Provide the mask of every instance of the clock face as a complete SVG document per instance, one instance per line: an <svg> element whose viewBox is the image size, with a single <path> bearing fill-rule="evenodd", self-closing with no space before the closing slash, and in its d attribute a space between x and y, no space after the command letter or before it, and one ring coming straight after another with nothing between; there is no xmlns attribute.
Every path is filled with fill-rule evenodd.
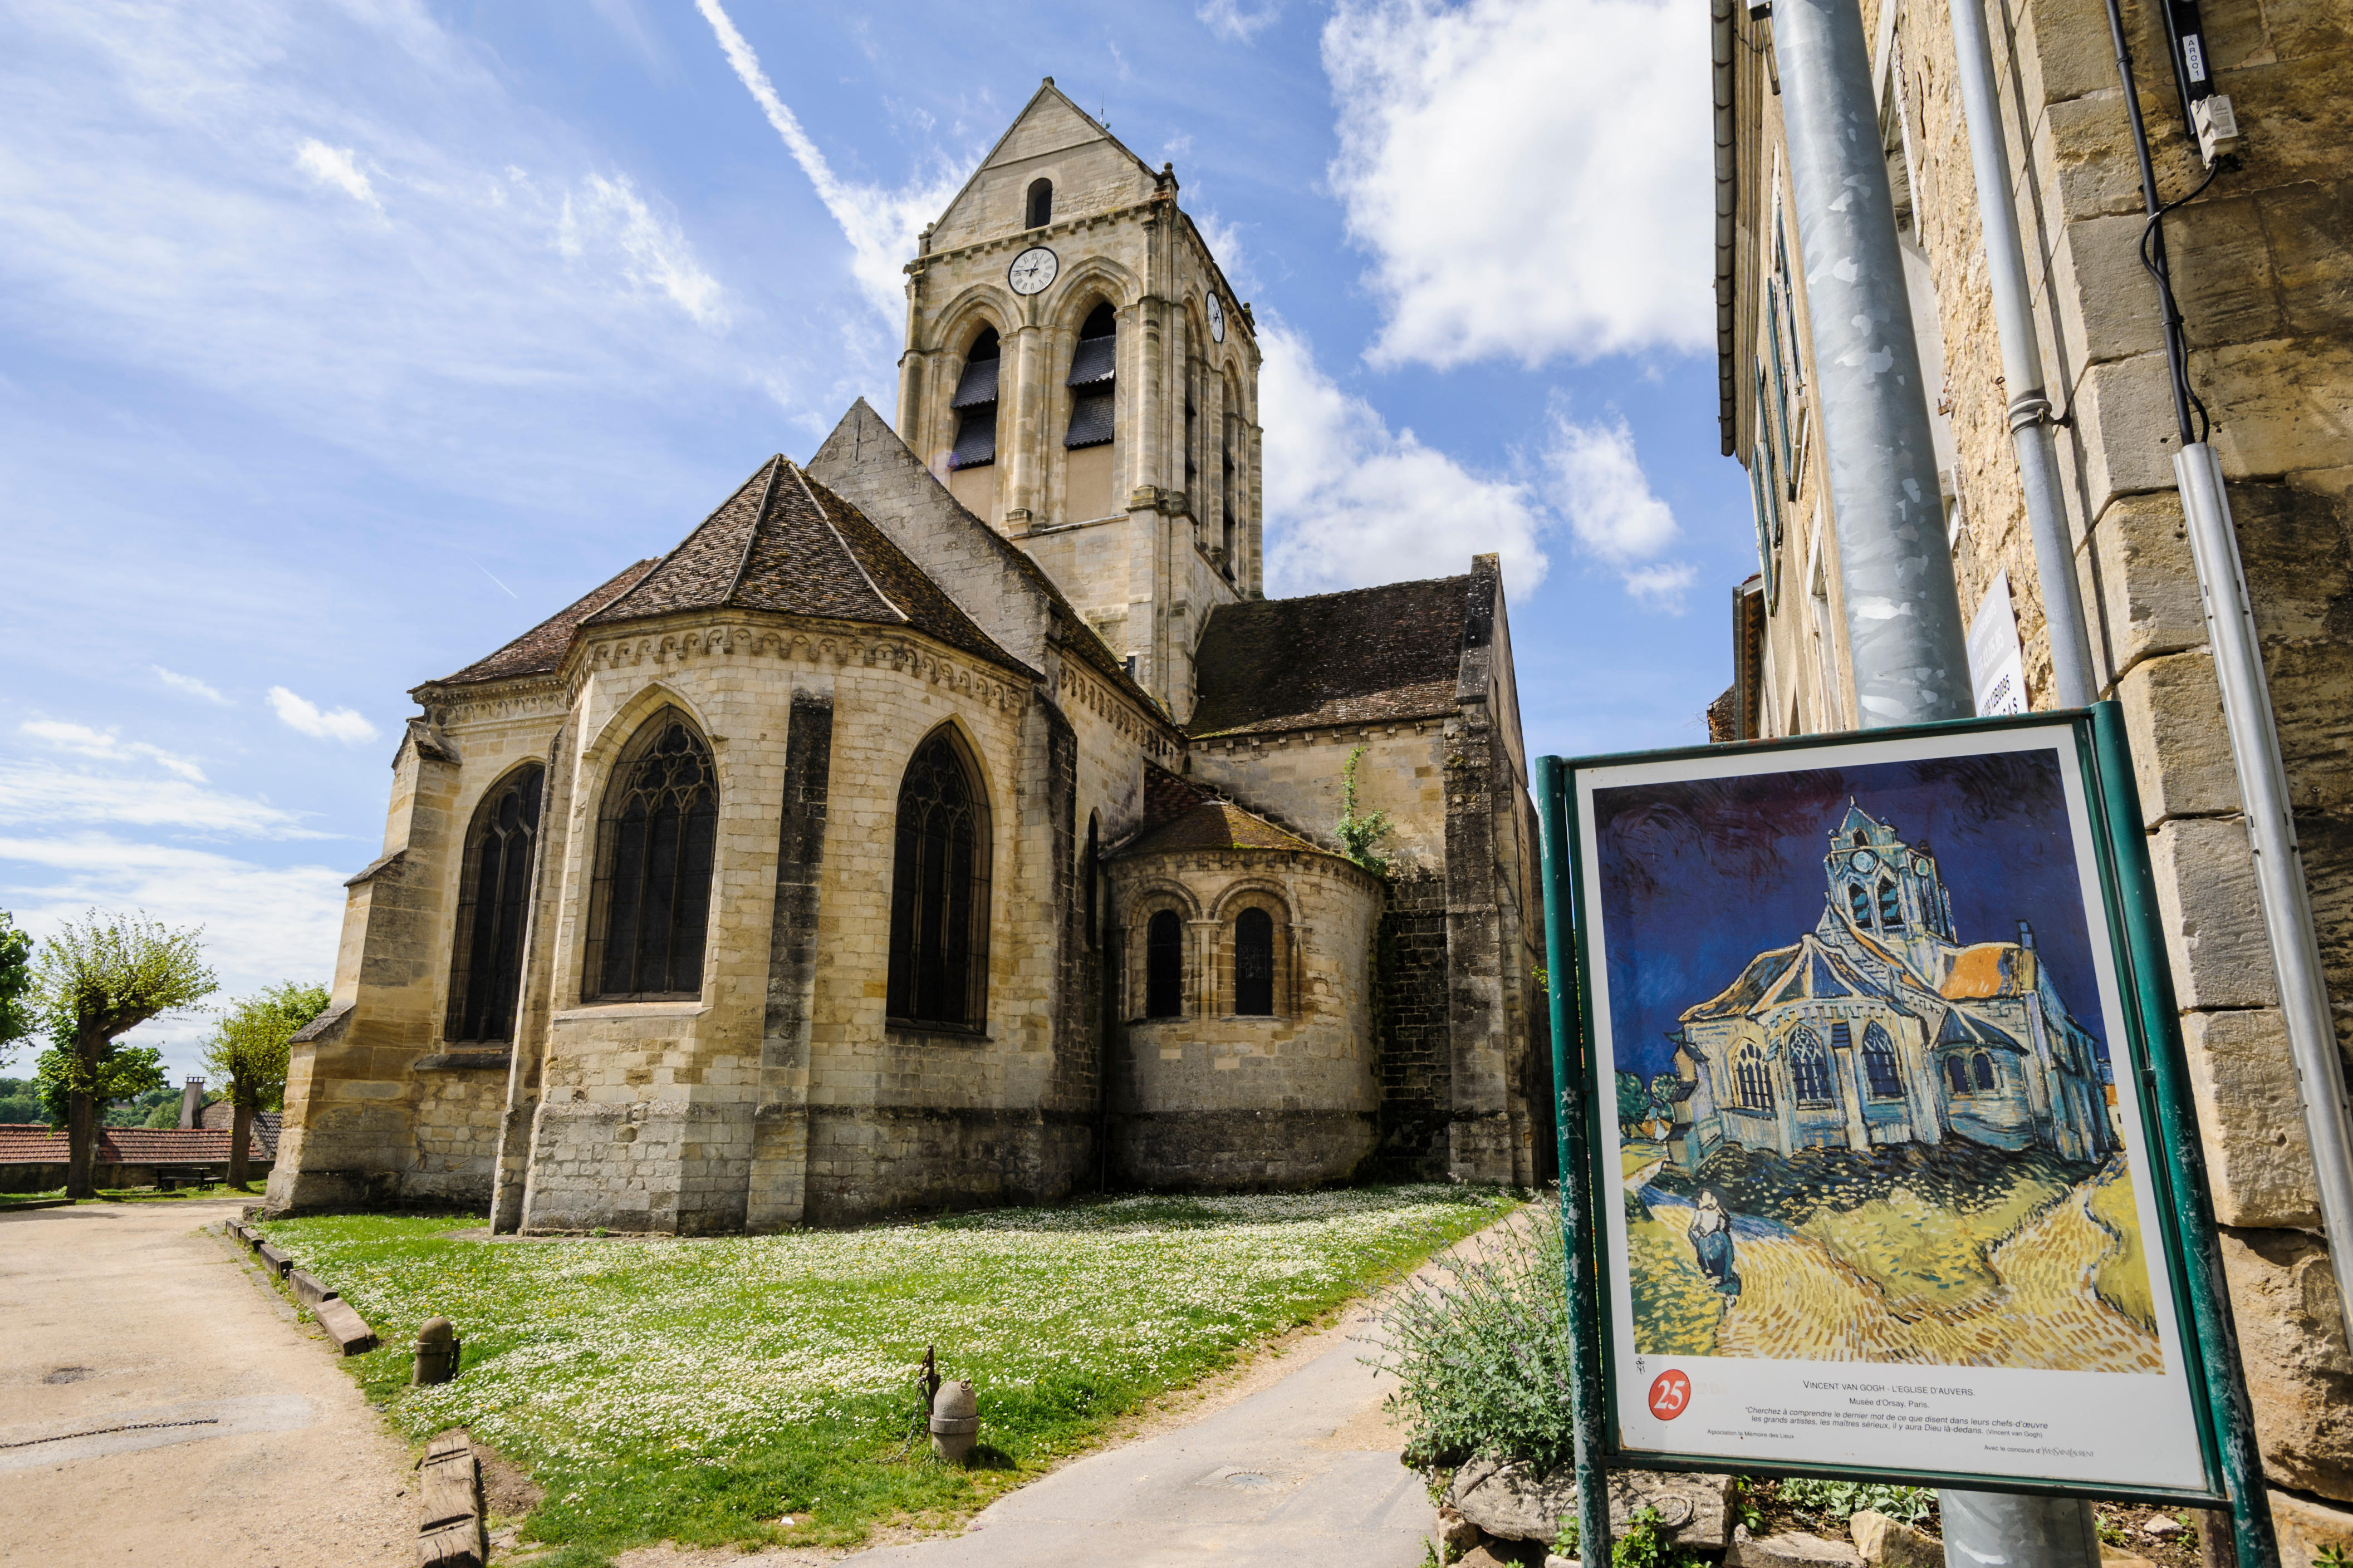
<svg viewBox="0 0 2353 1568"><path fill-rule="evenodd" d="M1868 873L1878 865L1877 856L1868 849L1857 851L1852 856L1851 864L1857 872Z"/></svg>
<svg viewBox="0 0 2353 1568"><path fill-rule="evenodd" d="M1050 248L1040 246L1026 249L1014 258L1008 269L1008 283L1017 294L1029 296L1039 293L1052 283L1059 271L1059 258Z"/></svg>
<svg viewBox="0 0 2353 1568"><path fill-rule="evenodd" d="M1912 859L1912 868L1916 875L1926 876L1932 870L1931 863L1926 856L1915 855Z"/></svg>
<svg viewBox="0 0 2353 1568"><path fill-rule="evenodd" d="M1224 312L1217 292L1211 291L1205 296L1206 310L1213 341L1222 343L1226 334L1226 324Z"/></svg>

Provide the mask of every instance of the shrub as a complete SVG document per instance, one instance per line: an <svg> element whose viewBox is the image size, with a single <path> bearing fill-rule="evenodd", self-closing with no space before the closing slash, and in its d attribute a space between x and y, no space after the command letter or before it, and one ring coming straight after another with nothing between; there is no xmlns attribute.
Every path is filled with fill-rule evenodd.
<svg viewBox="0 0 2353 1568"><path fill-rule="evenodd" d="M1407 1463L1428 1468L1454 1467L1480 1455L1525 1460L1546 1471L1571 1462L1573 1443L1569 1402L1571 1359L1567 1334L1564 1247L1557 1225L1540 1215L1533 1226L1500 1228L1480 1260L1456 1263L1451 1281L1403 1291L1384 1314L1389 1345L1379 1362L1397 1374L1402 1385L1387 1403L1407 1417L1410 1436L1403 1456Z"/></svg>
<svg viewBox="0 0 2353 1568"><path fill-rule="evenodd" d="M1780 1501L1792 1509L1821 1514L1842 1522L1862 1510L1876 1511L1915 1527L1928 1518L1936 1498L1932 1489L1882 1484L1795 1479L1780 1480L1776 1492Z"/></svg>

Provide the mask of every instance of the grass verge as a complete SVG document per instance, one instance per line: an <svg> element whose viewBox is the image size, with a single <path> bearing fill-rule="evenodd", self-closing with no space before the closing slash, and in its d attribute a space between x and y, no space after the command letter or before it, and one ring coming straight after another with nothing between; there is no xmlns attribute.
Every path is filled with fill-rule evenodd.
<svg viewBox="0 0 2353 1568"><path fill-rule="evenodd" d="M546 1495L524 1533L565 1550L542 1561L551 1568L599 1563L633 1543L850 1545L883 1521L944 1526L1084 1447L1139 1402L1220 1369L1259 1339L1310 1322L1516 1206L1512 1198L1479 1189L1423 1186L1216 1198L1128 1198L1054 1209L1014 1210L849 1232L801 1232L767 1237L486 1242L458 1238L476 1219L343 1216L281 1221L261 1228L366 1317L386 1346L346 1364L411 1439L459 1424L530 1469ZM926 1343L937 1343L944 1375L971 1377L979 1391L983 1442L968 1469L937 1466L917 1436L913 1376ZM452 1384L409 1388L407 1349L420 1322L447 1315L465 1342L465 1373Z"/></svg>

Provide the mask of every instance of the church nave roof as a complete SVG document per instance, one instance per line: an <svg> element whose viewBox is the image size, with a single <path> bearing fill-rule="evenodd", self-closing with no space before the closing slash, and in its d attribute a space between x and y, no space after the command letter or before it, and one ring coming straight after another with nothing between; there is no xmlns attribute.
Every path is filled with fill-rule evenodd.
<svg viewBox="0 0 2353 1568"><path fill-rule="evenodd" d="M1209 616L1196 655L1198 703L1187 730L1195 736L1440 716L1455 710L1472 577L1468 574L1299 597L1221 604Z"/></svg>
<svg viewBox="0 0 2353 1568"><path fill-rule="evenodd" d="M1726 990L1679 1015L1683 1023L1746 1016L1804 1001L1865 1000L1878 1002L1902 1012L1912 1012L1841 952L1809 932L1792 946L1760 952Z"/></svg>

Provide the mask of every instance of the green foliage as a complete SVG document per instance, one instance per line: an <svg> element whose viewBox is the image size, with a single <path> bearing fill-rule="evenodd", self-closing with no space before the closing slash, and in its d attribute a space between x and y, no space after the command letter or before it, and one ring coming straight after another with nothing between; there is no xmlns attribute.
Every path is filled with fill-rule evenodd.
<svg viewBox="0 0 2353 1568"><path fill-rule="evenodd" d="M53 1128L68 1125L71 1095L78 1089L90 1094L100 1113L101 1126L136 1124L115 1120L109 1113L110 1108L125 1101L134 1102L153 1091L166 1089L160 1052L157 1047L113 1046L92 1062L83 1063L70 1047L55 1047L37 1058L37 1083L44 1117ZM176 1110L167 1125L177 1126Z"/></svg>
<svg viewBox="0 0 2353 1568"><path fill-rule="evenodd" d="M285 982L234 1002L226 1011L208 1043L204 1065L220 1075L227 1086L230 1100L250 1110L279 1109L282 1100L293 1035L327 1009L330 995L325 985Z"/></svg>
<svg viewBox="0 0 2353 1568"><path fill-rule="evenodd" d="M46 1121L46 1111L41 1101L37 1079L0 1078L0 1123L31 1123Z"/></svg>
<svg viewBox="0 0 2353 1568"><path fill-rule="evenodd" d="M1698 1568L1700 1559L1677 1546L1656 1507L1646 1504L1633 1511L1624 1527L1614 1532L1610 1553L1612 1568ZM1577 1559L1581 1532L1580 1523L1575 1517L1564 1519L1552 1550L1560 1556Z"/></svg>
<svg viewBox="0 0 2353 1568"><path fill-rule="evenodd" d="M1410 1434L1403 1457L1409 1465L1453 1468L1481 1455L1523 1459L1546 1470L1569 1462L1573 1442L1569 1419L1570 1356L1566 1308L1564 1247L1557 1226L1541 1217L1530 1226L1498 1232L1482 1258L1457 1266L1451 1282L1403 1295L1384 1314L1390 1342L1382 1361L1402 1384L1387 1403L1406 1416Z"/></svg>
<svg viewBox="0 0 2353 1568"><path fill-rule="evenodd" d="M199 928L174 931L139 914L102 917L93 909L79 925L69 921L42 944L34 968L47 1030L55 1045L91 1061L121 1036L161 1015L188 1007L217 989L217 979L201 959Z"/></svg>
<svg viewBox="0 0 2353 1568"><path fill-rule="evenodd" d="M2353 1555L2348 1555L2345 1544L2332 1542L2322 1545L2318 1554L2312 1560L2312 1568L2353 1568Z"/></svg>
<svg viewBox="0 0 2353 1568"><path fill-rule="evenodd" d="M1873 1510L1915 1527L1928 1518L1934 1502L1934 1491L1926 1489L1881 1484L1815 1479L1784 1479L1778 1484L1778 1499L1788 1507L1843 1522L1858 1511Z"/></svg>
<svg viewBox="0 0 2353 1568"><path fill-rule="evenodd" d="M180 1110L184 1096L181 1090L164 1082L128 1100L118 1102L108 1108L101 1120L108 1126L171 1129L178 1126Z"/></svg>
<svg viewBox="0 0 2353 1568"><path fill-rule="evenodd" d="M1388 861L1372 847L1391 830L1391 819L1386 812L1359 815L1358 768L1367 748L1361 745L1351 752L1344 764L1342 784L1343 813L1334 829L1347 858L1374 875L1385 878L1388 873Z"/></svg>
<svg viewBox="0 0 2353 1568"><path fill-rule="evenodd" d="M34 1008L27 997L35 980L31 964L32 942L29 934L15 925L12 914L0 910L0 1066L7 1065L12 1060L8 1047L33 1033L36 1020Z"/></svg>

